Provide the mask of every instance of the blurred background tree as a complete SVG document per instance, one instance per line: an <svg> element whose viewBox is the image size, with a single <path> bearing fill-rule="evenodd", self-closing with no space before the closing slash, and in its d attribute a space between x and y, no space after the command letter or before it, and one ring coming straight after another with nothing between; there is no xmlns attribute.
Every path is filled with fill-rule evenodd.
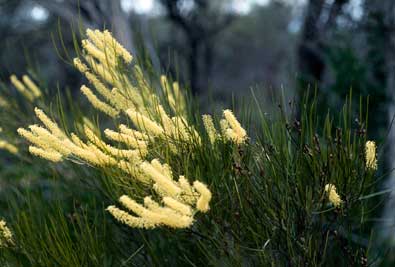
<svg viewBox="0 0 395 267"><path fill-rule="evenodd" d="M249 87L259 84L269 88L279 88L284 85L288 90L292 87L295 73L294 50L297 40L297 29L290 30L290 24L299 19L295 7L286 2L276 1L243 1L225 0L217 1L161 0L137 1L133 0L111 1L86 1L68 0L60 1L32 0L1 0L0 5L1 19L1 32L3 39L1 43L1 79L6 82L10 73L22 73L26 65L26 58L30 59L31 71L38 71L54 88L58 82L60 87L67 86L78 88L79 79L72 69L63 65L54 45L58 46L58 52L65 50L72 56L74 46L70 28L74 28L78 35L78 27L108 28L115 30L115 36L130 50L139 56L146 55L155 71L161 69L172 73L190 87L191 91L204 97L210 92L219 103L229 103L232 92L237 96L249 95ZM62 32L62 41L57 32ZM68 59L63 53L63 59Z"/></svg>
<svg viewBox="0 0 395 267"><path fill-rule="evenodd" d="M159 0L166 11L166 18L173 24L183 32L187 47L183 47L188 66L188 76L190 83L191 90L194 94L198 94L204 88L208 88L209 81L211 76L214 57L214 44L218 35L230 25L234 17L232 13L228 12L223 12L223 1L196 0L192 1L176 0Z"/></svg>

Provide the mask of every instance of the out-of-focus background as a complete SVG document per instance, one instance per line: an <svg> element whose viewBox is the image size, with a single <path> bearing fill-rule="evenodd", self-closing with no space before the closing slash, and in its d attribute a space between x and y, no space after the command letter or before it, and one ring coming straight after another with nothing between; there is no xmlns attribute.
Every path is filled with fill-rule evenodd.
<svg viewBox="0 0 395 267"><path fill-rule="evenodd" d="M395 12L393 0L186 0L85 0L0 0L0 77L6 81L10 73L23 74L28 67L38 73L52 88L68 86L77 90L81 76L69 66L63 63L58 51L66 59L64 49L72 55L74 48L71 30L84 27L113 29L117 38L130 50L136 54L150 59L154 69L169 72L191 88L192 92L204 99L209 96L217 103L227 105L232 98L249 95L251 86L262 95L279 94L283 91L288 96L298 95L309 87L318 87L326 103L335 106L343 101L343 96L352 88L355 95L371 95L371 101L383 113L391 86L389 76L393 75L394 31ZM385 120L387 116L378 116L378 120ZM58 35L62 31L62 40Z"/></svg>
<svg viewBox="0 0 395 267"><path fill-rule="evenodd" d="M324 108L340 106L351 87L355 96L370 96L372 114L381 114L370 121L375 136L384 136L388 122L388 107L393 101L395 53L395 2L391 0L192 0L0 0L0 78L5 82L11 73L22 74L28 68L49 83L50 88L63 88L68 86L78 92L81 76L67 62L74 54L72 31L79 37L78 29L86 27L112 29L123 45L141 58L149 59L153 70L169 72L201 98L201 102L213 105L228 106L234 98L251 95L251 87L269 106L273 96L284 95L289 98L297 98L309 88L319 88L319 99L325 103Z"/></svg>
<svg viewBox="0 0 395 267"><path fill-rule="evenodd" d="M286 99L299 99L309 88L313 91L317 88L320 111L324 115L329 107L336 111L344 102L346 95L352 90L356 109L359 104L359 96L370 97L369 137L388 145L384 153L380 146L380 155L385 158L387 169L395 167L395 132L389 130L395 110L395 0L389 0L79 0L0 0L0 79L7 84L11 73L19 75L29 72L44 81L52 91L68 87L77 94L83 77L69 63L75 52L73 37L80 38L79 30L87 27L113 30L115 37L154 71L170 73L197 96L204 108L232 106L234 99L251 96L251 88L263 104L270 106L271 100L284 94Z"/></svg>

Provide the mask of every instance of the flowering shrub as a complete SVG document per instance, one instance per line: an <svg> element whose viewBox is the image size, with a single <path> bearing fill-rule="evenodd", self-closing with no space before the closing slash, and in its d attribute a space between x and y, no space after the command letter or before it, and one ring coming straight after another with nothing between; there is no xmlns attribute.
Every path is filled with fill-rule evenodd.
<svg viewBox="0 0 395 267"><path fill-rule="evenodd" d="M17 118L18 123L1 126L12 128L16 126L20 138L0 139L0 148L15 155L30 168L31 176L35 166L43 166L40 175L52 166L66 188L51 194L51 201L58 199L67 203L69 193L79 204L69 208L63 203L45 205L44 196L34 196L30 202L16 194L7 204L12 207L7 220L11 229L0 223L0 239L4 252L0 258L3 262L29 266L55 266L170 266L203 265L236 266L242 265L303 266L366 264L368 256L383 257L378 251L369 252L369 244L373 229L369 217L375 206L376 199L386 192L375 192L375 177L378 166L375 143L367 140L362 115L353 125L347 104L341 114L343 121L335 127L329 114L324 120L315 113L315 103L303 102L297 119L280 107L279 116L271 119L256 106L255 116L259 117L256 129L246 131L246 124L240 123L232 111L226 108L218 121L215 116L199 114L191 108L193 104L180 84L163 75L158 79L150 79L143 69L123 47L114 39L109 31L87 30L81 52L73 61L77 70L83 74L89 83L81 86L81 91L93 108L104 116L102 127L81 111L71 110L66 116L76 128L70 128L62 115L54 115L46 101L46 93L30 78L24 75L21 82L14 74L10 80L22 99L21 104L12 103L4 97L0 98L0 106L6 111L16 107L34 111L36 118ZM45 160L35 160L31 155ZM30 154L26 153L25 142Z"/></svg>

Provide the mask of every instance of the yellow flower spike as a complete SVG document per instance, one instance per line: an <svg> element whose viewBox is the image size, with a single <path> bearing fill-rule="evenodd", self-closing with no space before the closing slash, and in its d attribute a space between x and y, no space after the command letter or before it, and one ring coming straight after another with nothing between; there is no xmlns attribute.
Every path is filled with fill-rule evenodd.
<svg viewBox="0 0 395 267"><path fill-rule="evenodd" d="M151 196L148 196L144 198L144 206L150 211L155 213L159 215L161 214L166 216L171 215L180 216L178 215L183 215L182 212L178 211L177 210L170 207L166 207L162 206L157 202L153 200L152 200ZM181 209L188 213L188 211L184 210L185 209L178 207ZM168 200L167 202L172 202L172 200ZM187 216L191 216L192 214L191 212L191 215L185 215ZM163 198L167 198L169 197L165 197ZM183 204L184 205L185 204L181 203L179 204Z"/></svg>
<svg viewBox="0 0 395 267"><path fill-rule="evenodd" d="M159 186L160 190L162 190L167 194L170 196L175 197L181 193L181 190L177 185L172 179L170 179L155 169L151 164L147 162L143 162L140 166L140 167L144 173L150 177Z"/></svg>
<svg viewBox="0 0 395 267"><path fill-rule="evenodd" d="M209 139L211 144L214 144L217 138L218 134L216 129L214 125L213 119L212 119L211 115L203 115L202 117L204 126L208 135Z"/></svg>
<svg viewBox="0 0 395 267"><path fill-rule="evenodd" d="M114 206L108 206L106 210L118 221L132 228L136 228L151 229L156 227L157 225L142 218L137 217L133 216L126 212Z"/></svg>
<svg viewBox="0 0 395 267"><path fill-rule="evenodd" d="M144 155L147 153L147 142L143 140L138 139L137 137L125 134L120 133L109 129L105 129L104 132L106 136L106 137L114 141L121 142L122 142L131 147L137 149Z"/></svg>
<svg viewBox="0 0 395 267"><path fill-rule="evenodd" d="M52 149L60 153L61 154L66 156L70 154L71 152L69 149L64 146L62 140L58 139L55 135L51 134L48 130L40 126L36 125L30 125L29 128L33 134L34 134L40 138L44 143L49 145L42 146L45 148L48 146Z"/></svg>
<svg viewBox="0 0 395 267"><path fill-rule="evenodd" d="M195 141L199 143L201 142L200 137L196 131L192 128L188 126L188 124L183 117L173 117L172 119L174 126L175 131L173 134L177 139L185 141L189 143Z"/></svg>
<svg viewBox="0 0 395 267"><path fill-rule="evenodd" d="M40 97L42 94L42 93L38 86L31 80L29 76L23 74L22 79L25 84L30 90L36 98Z"/></svg>
<svg viewBox="0 0 395 267"><path fill-rule="evenodd" d="M71 134L71 141L77 146L81 148L87 148L87 144L84 143L76 134L72 133Z"/></svg>
<svg viewBox="0 0 395 267"><path fill-rule="evenodd" d="M110 46L110 47L114 47L115 53L115 54L120 55L121 55L125 62L129 64L133 59L132 55L118 42L114 39L112 35L109 31L106 30L102 33L104 33L104 42Z"/></svg>
<svg viewBox="0 0 395 267"><path fill-rule="evenodd" d="M193 222L193 218L189 216L185 216L171 210L172 209L161 208L155 211L155 212L145 208L132 199L125 195L122 195L119 200L122 205L129 210L133 212L149 222L159 225L163 224L173 228L186 228L190 226Z"/></svg>
<svg viewBox="0 0 395 267"><path fill-rule="evenodd" d="M4 140L0 140L0 149L3 149L11 153L12 154L16 155L18 152L18 148L14 145L10 143L9 142Z"/></svg>
<svg viewBox="0 0 395 267"><path fill-rule="evenodd" d="M13 74L10 76L10 80L11 82L14 86L19 92L26 91L26 89L23 83L19 80L15 74Z"/></svg>
<svg viewBox="0 0 395 267"><path fill-rule="evenodd" d="M113 88L111 91L112 98L114 103L117 103L117 105L121 110L125 111L128 109L135 108L135 106L133 102L128 100L121 92L118 88Z"/></svg>
<svg viewBox="0 0 395 267"><path fill-rule="evenodd" d="M212 196L211 192L210 191L205 184L202 183L198 181L194 181L193 185L196 190L200 195L200 196L196 204L196 208L200 211L203 212L207 212L209 209L209 204L211 200Z"/></svg>
<svg viewBox="0 0 395 267"><path fill-rule="evenodd" d="M114 50L114 47L109 44L104 42L104 37L103 33L98 30L93 31L89 29L87 29L86 33L89 38L89 39L99 51L104 51L107 58L108 57L112 60L110 61L116 62L115 58L117 56Z"/></svg>
<svg viewBox="0 0 395 267"><path fill-rule="evenodd" d="M18 154L18 148L9 142L5 140L0 140L0 149L3 149L15 155Z"/></svg>
<svg viewBox="0 0 395 267"><path fill-rule="evenodd" d="M46 142L35 135L31 132L23 128L18 128L20 129L17 129L18 134L20 135L31 143L43 148L50 148L50 144L46 143Z"/></svg>
<svg viewBox="0 0 395 267"><path fill-rule="evenodd" d="M161 75L160 80L162 90L164 94L167 98L169 105L173 111L173 112L178 113L183 116L185 116L185 101L184 97L181 93L180 90L179 83L175 81L171 86L166 76L165 75Z"/></svg>
<svg viewBox="0 0 395 267"><path fill-rule="evenodd" d="M144 198L144 206L148 208L150 211L154 211L155 212L159 211L161 207L160 206L156 201L152 200L153 199L149 196L148 196Z"/></svg>
<svg viewBox="0 0 395 267"><path fill-rule="evenodd" d="M128 150L118 149L108 144L101 140L101 138L96 135L89 127L85 126L84 127L85 134L89 140L90 141L99 148L105 152L106 152L116 157L122 157L127 158L131 160L135 160L140 159L140 151L138 150Z"/></svg>
<svg viewBox="0 0 395 267"><path fill-rule="evenodd" d="M163 203L170 208L182 214L187 216L191 216L192 215L192 211L190 206L186 205L175 199L170 197L163 197Z"/></svg>
<svg viewBox="0 0 395 267"><path fill-rule="evenodd" d="M93 144L89 143L88 146L89 150L94 153L97 159L97 160L101 166L108 165L117 165L118 163L118 161L114 158L111 156L106 154Z"/></svg>
<svg viewBox="0 0 395 267"><path fill-rule="evenodd" d="M16 146L5 140L0 140L0 149L3 149L15 155L18 154L18 148Z"/></svg>
<svg viewBox="0 0 395 267"><path fill-rule="evenodd" d="M129 109L126 112L129 117L138 128L144 131L148 134L152 134L154 136L162 136L163 134L163 128L158 125L158 124L147 117L133 110Z"/></svg>
<svg viewBox="0 0 395 267"><path fill-rule="evenodd" d="M87 65L83 63L82 62L79 58L74 58L73 61L74 66L76 67L79 72L84 73L89 71L89 69Z"/></svg>
<svg viewBox="0 0 395 267"><path fill-rule="evenodd" d="M149 139L148 135L145 134L135 130L131 129L125 125L123 124L121 124L118 126L121 133L128 135L141 140L149 140Z"/></svg>
<svg viewBox="0 0 395 267"><path fill-rule="evenodd" d="M94 133L90 125L85 124L83 127L85 135L88 139L90 141L94 144L100 147L105 147L107 145L103 140L102 142L101 138Z"/></svg>
<svg viewBox="0 0 395 267"><path fill-rule="evenodd" d="M119 115L119 111L102 101L98 99L90 89L84 85L80 88L83 93L87 98L92 105L97 109L105 113L111 117L114 118Z"/></svg>
<svg viewBox="0 0 395 267"><path fill-rule="evenodd" d="M167 114L161 105L159 103L156 108L159 115L160 116L161 124L163 127L165 133L174 133L175 131L174 127L173 122L169 116Z"/></svg>
<svg viewBox="0 0 395 267"><path fill-rule="evenodd" d="M165 75L161 75L160 77L160 81L161 85L162 88L165 93L169 91L170 90L168 81L166 76Z"/></svg>
<svg viewBox="0 0 395 267"><path fill-rule="evenodd" d="M227 121L237 137L233 139L238 143L243 143L247 138L247 134L245 130L243 129L231 110L228 109L223 111L223 114L226 120Z"/></svg>
<svg viewBox="0 0 395 267"><path fill-rule="evenodd" d="M141 153L139 150L130 150L118 149L106 144L106 146L102 148L104 152L106 152L113 156L117 158L125 158L131 161L135 162L139 161L140 163L142 154Z"/></svg>
<svg viewBox="0 0 395 267"><path fill-rule="evenodd" d="M114 58L109 54L107 54L103 52L93 45L90 41L86 40L82 40L82 43L83 47L88 54L97 59L100 63L105 65L109 67L110 68L115 68L116 64L116 62Z"/></svg>
<svg viewBox="0 0 395 267"><path fill-rule="evenodd" d="M84 116L83 115L82 120L84 125L88 127L92 130L97 130L97 126L88 118Z"/></svg>
<svg viewBox="0 0 395 267"><path fill-rule="evenodd" d="M224 136L226 136L226 133L227 129L231 128L230 127L229 123L226 119L222 119L220 120L220 124L221 134Z"/></svg>
<svg viewBox="0 0 395 267"><path fill-rule="evenodd" d="M228 110L224 110L223 113L225 118L228 122L230 126L234 129L236 133L242 136L245 136L246 134L245 130L243 129L238 121L231 110L227 109Z"/></svg>
<svg viewBox="0 0 395 267"><path fill-rule="evenodd" d="M172 85L173 87L174 94L177 100L181 100L182 96L183 97L180 90L180 86L178 82L176 81L174 81Z"/></svg>
<svg viewBox="0 0 395 267"><path fill-rule="evenodd" d="M141 171L138 165L141 163L141 160L136 160L135 162L131 162L123 160L120 160L118 163L117 167L124 172L130 175L134 178L145 184L147 184L151 182L151 179Z"/></svg>
<svg viewBox="0 0 395 267"><path fill-rule="evenodd" d="M59 138L64 138L66 137L63 131L61 131L57 124L50 119L42 110L36 107L34 110L36 115L45 126L50 130L52 134Z"/></svg>
<svg viewBox="0 0 395 267"><path fill-rule="evenodd" d="M145 93L141 92L141 88L138 88L131 83L126 75L122 74L119 78L119 82L115 85L116 88L120 88L123 92L123 94L128 101L133 103L133 107L137 107L138 109L141 113L145 113L146 106L146 102L143 98L144 94ZM153 101L151 101L151 105L153 106L155 105L152 105Z"/></svg>
<svg viewBox="0 0 395 267"><path fill-rule="evenodd" d="M132 212L146 220L157 225L158 225L164 222L163 221L160 215L155 212L149 210L145 208L140 204L139 204L134 200L125 195L124 195L119 198L119 202L127 209Z"/></svg>
<svg viewBox="0 0 395 267"><path fill-rule="evenodd" d="M110 154L116 157L122 157L134 162L141 161L141 155L142 157L141 151L137 150L127 150L117 149L112 147L108 147L110 148L107 148Z"/></svg>
<svg viewBox="0 0 395 267"><path fill-rule="evenodd" d="M174 94L178 107L179 112L184 116L187 114L185 114L186 110L186 102L183 94L181 93L179 84L176 80L174 83L173 81L173 88Z"/></svg>
<svg viewBox="0 0 395 267"><path fill-rule="evenodd" d="M119 201L124 207L140 216L144 216L143 215L146 210L142 205L137 203L137 202L126 195L122 195L119 199Z"/></svg>
<svg viewBox="0 0 395 267"><path fill-rule="evenodd" d="M92 70L104 81L112 85L116 84L119 85L115 79L114 75L112 75L110 70L104 65L95 61L95 59L88 55L85 55L84 57L86 61L89 65Z"/></svg>
<svg viewBox="0 0 395 267"><path fill-rule="evenodd" d="M94 43L95 46L101 50L104 50L106 47L104 43L103 36L103 35L99 30L95 30L87 29L86 32L86 34L90 40Z"/></svg>
<svg viewBox="0 0 395 267"><path fill-rule="evenodd" d="M134 74L138 85L142 92L144 96L146 96L150 95L150 91L151 91L150 87L144 76L143 72L139 66L137 65L136 64L133 68L134 70Z"/></svg>
<svg viewBox="0 0 395 267"><path fill-rule="evenodd" d="M173 209L161 207L156 213L160 215L162 224L174 228L189 228L192 224L194 220L192 216L183 215L180 213L173 210Z"/></svg>
<svg viewBox="0 0 395 267"><path fill-rule="evenodd" d="M29 146L29 152L34 155L50 161L55 162L59 162L63 160L63 158L62 154L52 150L46 150L33 146Z"/></svg>
<svg viewBox="0 0 395 267"><path fill-rule="evenodd" d="M229 140L231 140L237 143L238 143L238 144L243 142L243 139L238 136L233 129L227 128L229 129L226 129L225 133L225 137Z"/></svg>
<svg viewBox="0 0 395 267"><path fill-rule="evenodd" d="M24 84L19 80L18 79L15 75L11 75L10 78L11 83L12 83L17 90L27 99L31 102L33 101L35 97L34 96L31 92L27 90Z"/></svg>
<svg viewBox="0 0 395 267"><path fill-rule="evenodd" d="M167 226L174 228L187 228L191 226L194 220L192 216L187 216L180 213L172 209L163 207L160 207L157 211L150 215L154 215L153 219L159 219L161 223Z"/></svg>
<svg viewBox="0 0 395 267"><path fill-rule="evenodd" d="M4 220L0 220L0 248L8 247L10 245L14 245L13 235L9 228L7 226L5 221Z"/></svg>
<svg viewBox="0 0 395 267"><path fill-rule="evenodd" d="M83 146L85 147L81 147L78 145L74 144L71 140L67 139L63 141L63 145L68 149L70 150L73 155L89 163L94 165L99 166L103 165L103 163L91 149L88 145Z"/></svg>
<svg viewBox="0 0 395 267"><path fill-rule="evenodd" d="M161 164L158 159L155 159L151 161L151 165L159 172L165 175L168 179L173 180L173 176L172 171L169 165L167 164Z"/></svg>
<svg viewBox="0 0 395 267"><path fill-rule="evenodd" d="M376 145L374 141L367 141L365 145L365 152L366 168L369 169L373 170L377 170L377 166L376 149Z"/></svg>
<svg viewBox="0 0 395 267"><path fill-rule="evenodd" d="M325 184L325 191L328 195L328 198L331 203L336 207L339 207L342 203L343 202L340 197L336 191L336 189L335 185L331 184L327 184L326 186Z"/></svg>
<svg viewBox="0 0 395 267"><path fill-rule="evenodd" d="M98 79L96 75L95 75L90 72L86 72L85 75L89 82L95 87L96 91L108 101L112 104L116 104L113 98L113 96L110 90Z"/></svg>
<svg viewBox="0 0 395 267"><path fill-rule="evenodd" d="M180 197L184 202L189 204L191 205L195 204L199 195L197 194L195 190L190 184L187 179L183 176L179 176L178 184L182 190L182 193Z"/></svg>

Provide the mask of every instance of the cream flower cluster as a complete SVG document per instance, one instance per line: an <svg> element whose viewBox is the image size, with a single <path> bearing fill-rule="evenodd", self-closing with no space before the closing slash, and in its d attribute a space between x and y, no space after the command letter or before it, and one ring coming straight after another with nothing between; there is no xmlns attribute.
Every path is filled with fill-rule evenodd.
<svg viewBox="0 0 395 267"><path fill-rule="evenodd" d="M95 108L114 118L119 116L122 112L128 116L139 130L148 134L152 137L168 138L171 140L189 142L200 142L200 138L195 129L185 121L186 105L184 96L181 92L177 82L170 83L166 76L162 75L160 81L162 95L163 94L172 113L177 115L172 117L161 104L154 89L145 78L143 73L138 65L132 65L132 75L124 71L121 64L127 64L131 63L133 57L114 39L109 31L90 30L88 29L86 33L88 38L82 41L83 49L82 58L74 58L74 64L79 71L84 74L87 79L95 89L95 93L92 89L85 85L81 86L81 91ZM171 147L175 149L175 143ZM132 81L129 77L134 78Z"/></svg>
<svg viewBox="0 0 395 267"><path fill-rule="evenodd" d="M178 181L173 180L172 172L169 166L165 164L162 165L157 159L150 162L145 162L140 165L142 171L142 175L149 177L154 183L153 188L161 199L161 203L154 201L151 196L144 197L144 205L140 204L128 196L124 195L119 198L119 202L128 212L120 209L112 205L107 208L114 218L120 222L134 228L154 228L160 226L167 226L173 228L183 228L190 227L194 220L194 215L197 211L206 212L209 210L209 204L212 196L207 186L197 180L191 185L185 177L180 176Z"/></svg>
<svg viewBox="0 0 395 267"><path fill-rule="evenodd" d="M34 102L34 101L42 96L41 90L32 80L29 76L25 75L22 76L22 81L18 79L15 75L11 75L10 80L13 85L16 89L24 98L30 102ZM0 138L0 149L5 150L12 154L18 154L18 148L8 140ZM0 107L6 110L11 108L10 103L4 98L0 96Z"/></svg>
<svg viewBox="0 0 395 267"><path fill-rule="evenodd" d="M102 137L98 130L86 117L81 128L84 133L84 138L74 133L67 134L59 128L58 124L47 116L43 110L35 107L35 112L42 125L31 125L27 128L19 128L17 132L32 144L29 148L30 153L54 162L65 160L77 160L99 167L106 167L117 168L139 181L152 187L162 199L163 206L147 197L143 207L126 196L120 198L121 203L130 211L140 217L133 217L111 205L108 209L117 219L134 227L154 227L162 225L173 227L189 227L193 221L193 216L196 211L208 212L211 193L207 186L197 180L191 185L186 178L181 175L176 182L172 177L172 172L169 166L156 160L149 162L145 160L151 146L159 139L166 139L170 141L170 148L177 153L177 142L200 144L200 137L196 130L188 124L185 118L185 100L179 89L179 85L175 82L171 84L166 77L162 76L160 81L163 95L167 102L167 106L174 116L169 115L165 110L152 86L148 83L139 67L133 66L132 80L121 70L132 61L132 56L114 39L108 31L95 31L87 30L88 39L82 41L83 51L82 58L76 58L73 63L85 76L94 87L95 91L84 85L80 89L95 108L112 117L117 117L124 113L133 124L135 128L122 124L117 125L119 130L105 129ZM118 143L115 147L104 140L104 135L107 140ZM159 208L154 211L149 209L155 205Z"/></svg>
<svg viewBox="0 0 395 267"><path fill-rule="evenodd" d="M2 247L6 247L10 245L14 244L12 232L10 230L7 226L5 221L4 220L0 220L0 248Z"/></svg>
<svg viewBox="0 0 395 267"><path fill-rule="evenodd" d="M0 149L6 150L7 151L12 154L16 154L18 153L18 149L15 145L11 143L6 140L2 139L0 139Z"/></svg>
<svg viewBox="0 0 395 267"><path fill-rule="evenodd" d="M18 133L34 144L28 150L33 154L55 162L60 161L66 158L75 157L94 165L115 165L132 175L136 166L147 153L148 142L157 137L173 139L190 143L195 141L200 143L200 138L196 131L188 125L183 116L177 116L171 117L167 114L145 79L139 67L134 65L134 73L140 90L133 86L131 81L117 68L121 61L126 64L131 62L132 56L114 39L108 31L101 32L97 30L87 30L87 35L90 39L83 40L84 56L83 58L88 65L84 64L78 57L74 61L75 65L86 77L95 88L100 97L96 95L85 84L80 88L94 107L113 117L123 111L139 131L132 129L125 125L119 125L119 132L107 128L103 134L109 139L123 144L126 149L118 149L102 141L99 136L95 136L89 125L84 125L84 133L89 142L84 142L75 133L68 137L61 131L55 122L51 121L43 111L37 108L35 110L37 116L45 126L31 125L28 129L18 129ZM161 82L166 94L171 99L170 104L175 109L175 102L186 103L179 90L177 83L173 83L173 89L171 89L167 78L163 76ZM148 95L152 102L145 105L142 97ZM119 86L110 90L108 88L115 85ZM172 148L176 151L176 146L172 144Z"/></svg>
<svg viewBox="0 0 395 267"><path fill-rule="evenodd" d="M248 138L247 133L236 118L231 110L227 109L223 111L223 119L221 119L220 124L221 130L221 134L219 134L214 125L213 119L212 119L211 115L203 115L202 117L204 126L208 135L209 139L212 144L222 135L225 139L232 141L238 144L244 144Z"/></svg>
<svg viewBox="0 0 395 267"><path fill-rule="evenodd" d="M365 154L366 168L369 169L373 170L377 170L377 166L376 149L376 145L374 141L367 141L365 145Z"/></svg>
<svg viewBox="0 0 395 267"><path fill-rule="evenodd" d="M17 147L6 140L2 138L0 138L0 149L2 149L7 151L12 154L16 154L18 153L18 149ZM3 130L0 126L0 133L4 131Z"/></svg>
<svg viewBox="0 0 395 267"><path fill-rule="evenodd" d="M19 93L29 101L32 102L36 99L41 97L42 93L39 87L31 80L29 76L25 75L22 76L22 81L19 80L15 75L11 75L10 80Z"/></svg>
<svg viewBox="0 0 395 267"><path fill-rule="evenodd" d="M83 161L96 166L116 166L130 174L130 168L121 162L127 160L136 164L141 161L141 157L147 154L148 137L123 125L120 125L120 132L109 131L105 131L107 138L126 143L126 149L122 149L114 147L104 142L89 126L89 124L84 124L84 130L87 141L85 142L72 132L69 138L59 127L56 122L52 121L41 109L35 108L36 115L45 127L38 125L30 125L29 129L19 128L18 133L33 144L29 148L30 153L48 160L55 162L59 162L66 158L77 158Z"/></svg>
<svg viewBox="0 0 395 267"><path fill-rule="evenodd" d="M105 130L105 134L108 138L119 142L123 142L128 149L119 149L106 143L88 126L90 122L84 124L85 135L88 141L84 142L76 135L72 133L70 138L62 131L54 121L50 120L42 110L36 108L35 111L37 116L45 126L31 125L28 130L22 128L18 129L19 133L33 144L28 150L33 154L55 162L74 157L93 165L105 167L110 166L118 168L143 183L152 185L152 187L162 199L164 206L163 208L149 197L144 200L145 208L125 195L120 198L121 204L140 217L131 215L113 206L108 207L108 211L119 221L133 227L151 228L163 225L176 228L189 227L193 222L193 215L198 211L205 212L209 211L209 203L211 199L211 193L204 183L196 181L191 185L185 177L181 176L177 181L173 180L172 169L166 164L162 164L156 159L149 162L145 161L144 157L148 153L147 146L148 135L129 128L123 124L119 125L119 132ZM157 209L151 210L154 205Z"/></svg>
<svg viewBox="0 0 395 267"><path fill-rule="evenodd" d="M180 87L177 81L173 82L171 86L170 83L165 75L162 75L160 81L161 83L161 87L171 109L177 114L181 114L185 115L186 113L186 104L184 96L180 91Z"/></svg>
<svg viewBox="0 0 395 267"><path fill-rule="evenodd" d="M326 186L325 184L325 191L328 195L328 198L331 203L336 207L339 207L342 203L343 202L337 192L336 189L335 185L331 184L327 184Z"/></svg>

